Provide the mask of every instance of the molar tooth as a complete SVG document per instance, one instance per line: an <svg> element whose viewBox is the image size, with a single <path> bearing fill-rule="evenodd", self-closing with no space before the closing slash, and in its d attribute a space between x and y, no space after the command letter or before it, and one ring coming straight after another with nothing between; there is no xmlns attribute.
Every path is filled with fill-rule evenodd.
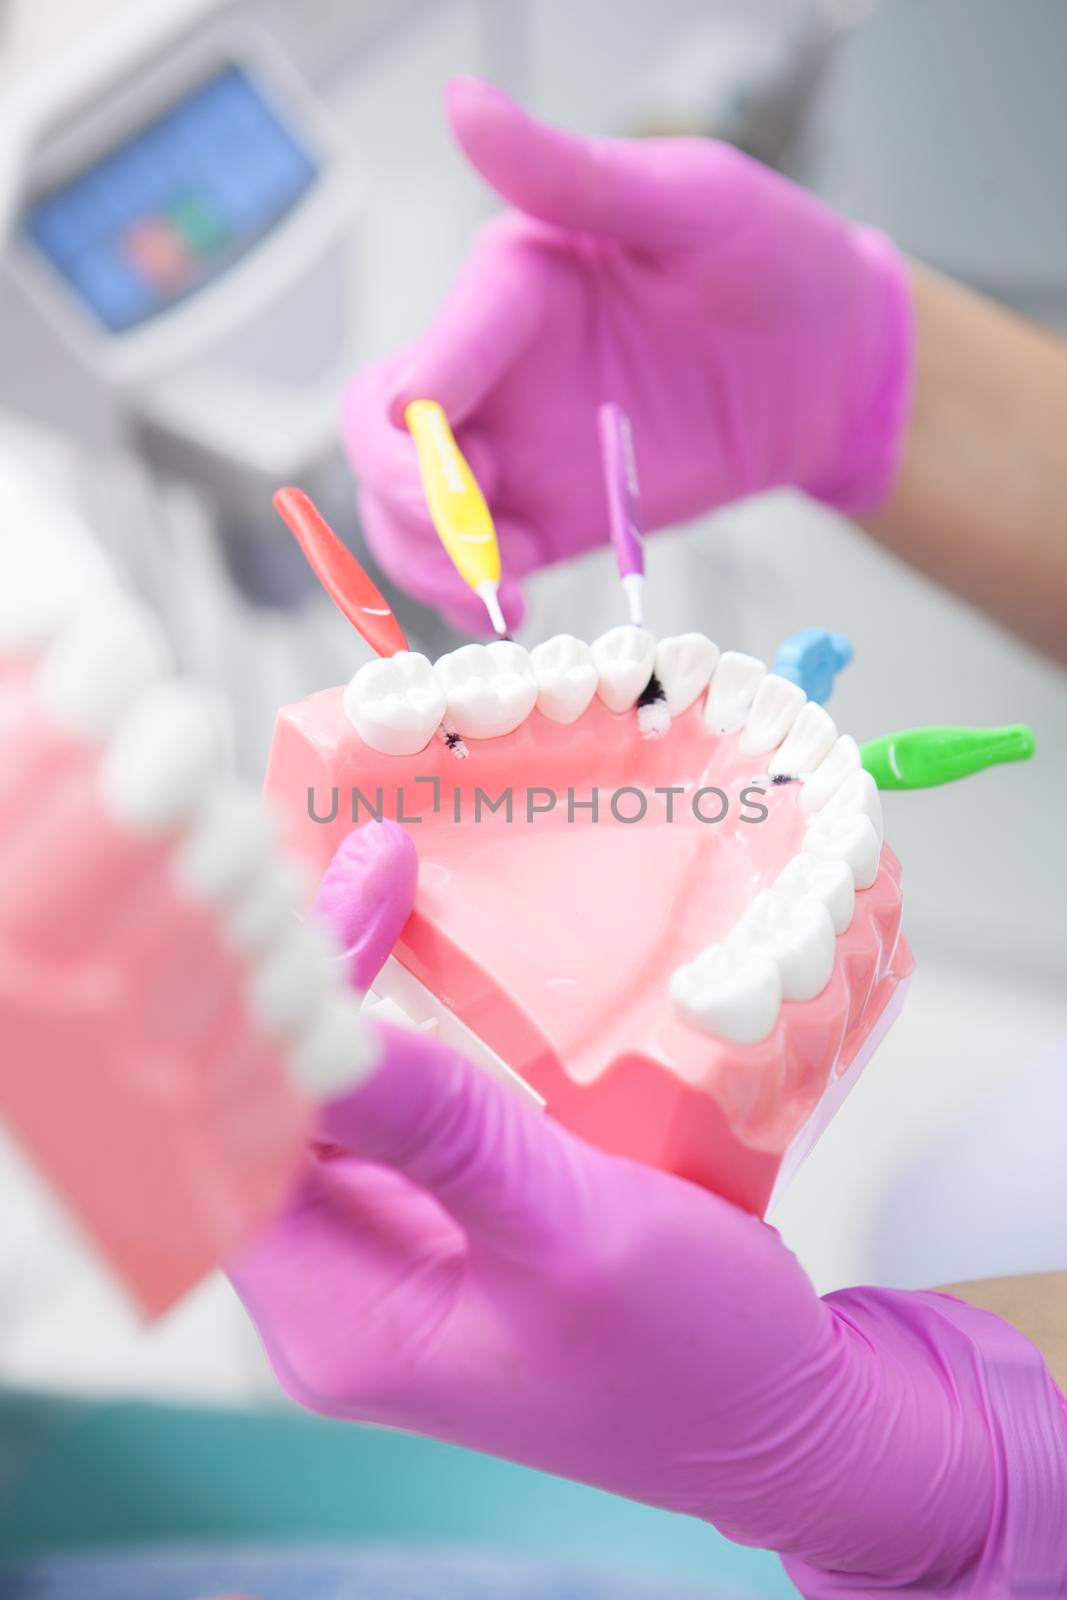
<svg viewBox="0 0 1067 1600"><path fill-rule="evenodd" d="M828 816L862 814L869 818L881 845L884 835L882 806L876 782L871 774L860 768L845 779L818 813L820 819Z"/></svg>
<svg viewBox="0 0 1067 1600"><path fill-rule="evenodd" d="M768 765L769 775L788 774L792 776L805 776L813 772L829 754L837 738L836 726L824 707L813 701L808 701L801 709L793 725L779 749L775 751Z"/></svg>
<svg viewBox="0 0 1067 1600"><path fill-rule="evenodd" d="M255 951L265 946L297 922L299 907L307 902L313 886L295 860L284 858L265 862L240 888L232 905L228 907L223 923L225 934L234 946L242 952Z"/></svg>
<svg viewBox="0 0 1067 1600"><path fill-rule="evenodd" d="M416 754L427 745L445 712L446 692L426 657L416 652L400 651L390 657L371 660L360 667L344 691L343 708L348 718L365 744L383 754L404 756Z"/></svg>
<svg viewBox="0 0 1067 1600"><path fill-rule="evenodd" d="M825 905L814 898L792 897L772 889L763 891L751 902L726 942L735 951L751 953L771 959L778 967L784 999L800 1001L810 999L822 991L831 976L835 951L835 933L830 914Z"/></svg>
<svg viewBox="0 0 1067 1600"><path fill-rule="evenodd" d="M64 623L88 604L110 602L119 593L106 563L75 516L52 503L40 504L31 496L24 506L4 507L5 538L0 553L0 652L17 652L38 647L54 635ZM12 511L27 514L26 530L10 535Z"/></svg>
<svg viewBox="0 0 1067 1600"><path fill-rule="evenodd" d="M359 998L354 992L342 992L324 997L293 1042L291 1057L295 1076L308 1093L317 1099L352 1090L372 1075L380 1059L380 1041L361 1014Z"/></svg>
<svg viewBox="0 0 1067 1600"><path fill-rule="evenodd" d="M846 861L802 852L789 860L775 881L774 891L789 899L813 899L826 906L834 926L835 934L842 934L849 927L854 911L855 889L852 872Z"/></svg>
<svg viewBox="0 0 1067 1600"><path fill-rule="evenodd" d="M701 633L692 632L661 639L655 647L655 672L664 688L667 710L671 717L678 716L690 707L707 686L721 654L717 645Z"/></svg>
<svg viewBox="0 0 1067 1600"><path fill-rule="evenodd" d="M188 833L175 853L172 868L180 888L191 898L199 902L216 903L226 901L266 860L274 839L272 819L258 795L235 786L214 793L192 822Z"/></svg>
<svg viewBox="0 0 1067 1600"><path fill-rule="evenodd" d="M586 642L570 634L559 634L537 645L530 653L530 662L537 684L537 706L543 715L555 722L566 725L573 723L583 714L597 690L598 674L592 651Z"/></svg>
<svg viewBox="0 0 1067 1600"><path fill-rule="evenodd" d="M172 679L150 686L125 713L100 763L99 782L101 801L110 814L132 830L149 833L167 830L188 816L218 778L226 762L228 726L222 701L209 692Z"/></svg>
<svg viewBox="0 0 1067 1600"><path fill-rule="evenodd" d="M767 673L760 681L740 738L739 749L745 755L761 755L777 747L791 730L806 699L803 689L798 685L773 673Z"/></svg>
<svg viewBox="0 0 1067 1600"><path fill-rule="evenodd" d="M767 957L720 944L707 947L692 961L676 969L671 977L670 990L674 1007L685 1021L701 1031L716 1034L732 1043L747 1044L759 1042L770 1034L776 1023L782 997L781 979L776 963Z"/></svg>
<svg viewBox="0 0 1067 1600"><path fill-rule="evenodd" d="M802 852L823 858L845 861L851 870L856 888L860 890L871 887L878 876L881 849L878 835L869 817L862 813L838 814L825 817L819 815L806 831Z"/></svg>
<svg viewBox="0 0 1067 1600"><path fill-rule="evenodd" d="M102 604L73 618L49 646L36 673L35 687L43 707L57 724L89 738L100 738L107 734L140 692L149 683L161 677L169 665L169 650L162 628L144 606L117 593Z"/></svg>
<svg viewBox="0 0 1067 1600"><path fill-rule="evenodd" d="M705 727L713 733L722 734L733 732L744 724L760 684L766 673L765 664L757 658L739 652L727 651L721 655L711 681L711 687L705 703L704 718Z"/></svg>
<svg viewBox="0 0 1067 1600"><path fill-rule="evenodd" d="M484 738L503 736L518 727L530 713L537 701L538 685L527 650L511 641L498 640L487 645L473 644L463 646L439 658L434 667L447 695L449 716L463 737Z"/></svg>
<svg viewBox="0 0 1067 1600"><path fill-rule="evenodd" d="M623 624L601 635L590 647L598 673L597 695L610 711L619 712L631 709L649 682L655 665L655 641L646 630L631 624Z"/></svg>
<svg viewBox="0 0 1067 1600"><path fill-rule="evenodd" d="M798 799L799 806L806 812L819 812L836 790L849 775L861 769L861 759L856 741L850 735L839 735L829 752L802 785Z"/></svg>
<svg viewBox="0 0 1067 1600"><path fill-rule="evenodd" d="M291 1034L305 1029L315 1011L330 994L335 978L336 955L323 931L312 923L297 923L283 930L257 958L249 978L249 999L262 1027L272 1034Z"/></svg>

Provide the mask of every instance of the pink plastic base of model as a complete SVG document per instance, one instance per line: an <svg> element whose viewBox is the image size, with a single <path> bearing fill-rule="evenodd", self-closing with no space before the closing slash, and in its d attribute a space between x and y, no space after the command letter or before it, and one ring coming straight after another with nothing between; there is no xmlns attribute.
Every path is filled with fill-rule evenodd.
<svg viewBox="0 0 1067 1600"><path fill-rule="evenodd" d="M737 736L714 737L705 730L699 705L675 720L665 740L641 741L632 714L611 714L597 701L569 728L533 713L512 735L472 742L469 760L458 763L439 739L409 759L381 756L363 744L344 715L337 689L281 711L266 782L272 800L286 819L289 844L320 873L347 832L373 809L409 825L419 849L420 875L417 905L394 950L398 960L545 1099L550 1114L597 1145L689 1177L762 1214L787 1152L829 1087L848 1074L913 961L900 934L900 866L886 849L875 885L857 894L853 922L838 941L832 980L815 1000L784 1004L774 1031L762 1043L741 1047L695 1031L674 1015L667 992L672 969L727 933L756 893L771 883L802 842L805 821L790 785L763 794L769 817L755 824L740 795L761 763L740 755ZM641 790L648 804L643 821L628 824L611 816L610 797L621 788ZM697 821L691 803L695 789L722 789L729 811L719 824ZM477 788L492 802L511 789L512 815L475 808ZM597 824L582 807L595 783L601 794ZM631 792L617 803L622 815L636 814L641 800ZM657 789L676 788L671 822ZM723 802L709 794L701 804L704 815L715 816Z"/></svg>
<svg viewBox="0 0 1067 1600"><path fill-rule="evenodd" d="M0 720L5 752L0 787L0 1116L148 1314L157 1314L235 1250L282 1202L302 1156L309 1115L285 1072L279 1049L251 1024L244 996L245 976L233 951L224 945L212 915L187 903L173 883L169 866L175 837L138 837L115 825L96 797L99 748L52 729L35 706L23 664L0 662Z"/></svg>

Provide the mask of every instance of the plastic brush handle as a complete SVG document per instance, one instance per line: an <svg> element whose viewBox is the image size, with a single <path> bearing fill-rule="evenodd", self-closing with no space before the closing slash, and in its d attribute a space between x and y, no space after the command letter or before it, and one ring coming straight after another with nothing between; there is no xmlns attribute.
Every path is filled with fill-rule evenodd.
<svg viewBox="0 0 1067 1600"><path fill-rule="evenodd" d="M998 764L1029 759L1035 753L1036 743L1032 729L1022 723L998 728L980 729L952 726L934 726L892 733L864 744L860 751L863 766L871 773L880 789L891 790L925 788L952 782Z"/></svg>
<svg viewBox="0 0 1067 1600"><path fill-rule="evenodd" d="M322 586L338 608L379 656L390 656L408 648L405 636L387 601L363 568L330 527L307 494L298 488L287 485L273 495L273 505L296 539Z"/></svg>
<svg viewBox="0 0 1067 1600"><path fill-rule="evenodd" d="M455 439L443 410L437 402L421 399L413 401L405 408L405 420L415 443L422 484L433 524L460 577L477 593L485 583L499 584L501 569L499 548L492 518L480 488Z"/></svg>
<svg viewBox="0 0 1067 1600"><path fill-rule="evenodd" d="M625 412L616 403L605 403L599 408L598 419L605 486L609 510L610 532L620 576L644 576L643 538L639 518L639 490L630 421Z"/></svg>

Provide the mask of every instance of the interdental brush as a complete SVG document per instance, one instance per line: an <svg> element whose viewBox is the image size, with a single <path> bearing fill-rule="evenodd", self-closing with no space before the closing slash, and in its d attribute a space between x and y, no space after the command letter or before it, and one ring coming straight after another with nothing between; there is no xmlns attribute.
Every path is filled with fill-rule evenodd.
<svg viewBox="0 0 1067 1600"><path fill-rule="evenodd" d="M1032 729L1025 723L987 729L958 726L928 726L884 735L859 746L860 764L873 777L879 790L910 790L941 786L1001 764L1030 759L1035 754L1036 740ZM755 784L783 785L803 781L810 773L779 773L772 776L764 774L749 780Z"/></svg>
<svg viewBox="0 0 1067 1600"><path fill-rule="evenodd" d="M643 613L644 557L639 517L639 489L630 420L618 404L606 403L600 406L598 416L602 460L609 513L610 532L620 577L634 626L644 628ZM639 730L646 739L663 738L671 725L662 684L654 671L636 703Z"/></svg>
<svg viewBox="0 0 1067 1600"><path fill-rule="evenodd" d="M288 486L279 489L273 496L274 507L296 539L308 562L329 597L377 655L390 656L408 649L406 638L387 601L367 573L330 527L307 494L299 488ZM469 752L462 738L446 717L442 720L436 732L456 758L465 759Z"/></svg>

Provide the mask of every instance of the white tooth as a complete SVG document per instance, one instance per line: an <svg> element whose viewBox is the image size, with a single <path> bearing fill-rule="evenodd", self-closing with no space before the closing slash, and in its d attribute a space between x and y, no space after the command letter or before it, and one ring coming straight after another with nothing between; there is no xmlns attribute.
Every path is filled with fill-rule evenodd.
<svg viewBox="0 0 1067 1600"><path fill-rule="evenodd" d="M416 754L426 746L445 713L446 705L445 689L427 658L416 652L401 651L390 657L368 661L357 671L344 692L343 707L348 718L365 744L383 754L404 756Z"/></svg>
<svg viewBox="0 0 1067 1600"><path fill-rule="evenodd" d="M739 652L727 651L720 656L712 680L704 711L704 724L709 731L719 734L732 732L744 724L760 684L766 673L765 664L756 658Z"/></svg>
<svg viewBox="0 0 1067 1600"><path fill-rule="evenodd" d="M796 720L781 746L774 753L768 765L769 775L788 774L794 776L805 776L813 772L828 755L837 737L836 726L824 707L810 700L801 709Z"/></svg>
<svg viewBox="0 0 1067 1600"><path fill-rule="evenodd" d="M338 992L336 954L320 927L310 923L298 923L284 930L259 956L249 977L249 999L259 1022L266 1031L279 1034L295 1033L309 1024L313 1012L331 992Z"/></svg>
<svg viewBox="0 0 1067 1600"><path fill-rule="evenodd" d="M532 710L537 700L538 686L527 650L513 642L499 640L487 645L470 644L444 655L435 663L435 670L447 694L448 714L460 734L472 738L490 738L508 734L521 724Z"/></svg>
<svg viewBox="0 0 1067 1600"><path fill-rule="evenodd" d="M49 646L35 676L35 688L45 711L59 726L91 738L100 738L109 732L128 705L147 684L162 676L169 666L169 651L163 629L145 607L117 594L98 608L83 611L70 621Z"/></svg>
<svg viewBox="0 0 1067 1600"><path fill-rule="evenodd" d="M652 636L644 629L631 624L623 624L601 635L591 647L599 678L597 693L604 705L613 712L621 712L632 708L647 685L654 669L656 649Z"/></svg>
<svg viewBox="0 0 1067 1600"><path fill-rule="evenodd" d="M831 975L835 951L835 930L829 911L819 900L784 896L773 889L762 891L750 904L726 942L732 949L769 958L778 966L784 999L800 1001L812 998L824 988Z"/></svg>
<svg viewBox="0 0 1067 1600"><path fill-rule="evenodd" d="M851 869L845 861L808 854L802 851L788 861L775 881L774 892L790 899L811 899L821 902L829 912L836 935L845 932L849 926L854 912L855 889Z"/></svg>
<svg viewBox="0 0 1067 1600"><path fill-rule="evenodd" d="M34 514L33 526L12 536L6 532L0 552L0 652L29 650L43 643L68 619L93 602L104 604L119 593L105 562L79 523L51 504L41 518ZM57 515L64 524L57 537L55 525Z"/></svg>
<svg viewBox="0 0 1067 1600"><path fill-rule="evenodd" d="M133 830L147 832L164 831L185 818L203 798L226 766L229 727L222 701L212 693L172 679L149 687L124 715L101 761L99 779L101 802L114 818Z"/></svg>
<svg viewBox="0 0 1067 1600"><path fill-rule="evenodd" d="M802 852L822 858L845 861L851 869L856 889L870 888L878 876L881 846L877 833L868 816L861 814L839 814L826 817L819 817L807 828Z"/></svg>
<svg viewBox="0 0 1067 1600"><path fill-rule="evenodd" d="M266 860L275 834L271 818L262 801L254 792L232 787L212 795L191 823L189 831L174 855L173 870L179 886L192 900L210 903L225 901Z"/></svg>
<svg viewBox="0 0 1067 1600"><path fill-rule="evenodd" d="M537 683L537 706L541 713L552 721L566 725L573 723L584 713L597 689L598 675L592 652L587 643L569 634L559 634L536 646L530 653L530 661Z"/></svg>
<svg viewBox="0 0 1067 1600"><path fill-rule="evenodd" d="M293 1042L291 1057L294 1075L311 1097L322 1098L352 1090L372 1076L380 1060L380 1040L361 1013L359 997L352 991L327 995Z"/></svg>
<svg viewBox="0 0 1067 1600"><path fill-rule="evenodd" d="M836 790L849 775L861 769L861 760L856 742L850 735L840 735L828 753L802 785L798 799L801 809L808 812L820 811Z"/></svg>
<svg viewBox="0 0 1067 1600"><path fill-rule="evenodd" d="M797 684L770 672L759 683L739 743L740 751L746 755L761 755L777 747L791 730L806 699L803 689Z"/></svg>
<svg viewBox="0 0 1067 1600"><path fill-rule="evenodd" d="M672 717L678 716L691 706L708 684L719 658L719 647L703 634L693 632L661 639L656 646L655 657L655 672L664 688L668 712Z"/></svg>
<svg viewBox="0 0 1067 1600"><path fill-rule="evenodd" d="M237 949L246 952L260 949L296 922L299 910L307 901L311 887L307 877L293 860L268 861L243 885L224 919L223 925L226 936Z"/></svg>
<svg viewBox="0 0 1067 1600"><path fill-rule="evenodd" d="M835 791L818 814L819 819L835 815L863 814L869 818L881 844L884 836L882 807L876 782L870 773L862 769L851 774Z"/></svg>
<svg viewBox="0 0 1067 1600"><path fill-rule="evenodd" d="M775 1026L782 997L780 974L774 961L720 944L707 947L691 962L675 970L669 983L673 1005L687 1023L704 1032L716 1034L732 1043L745 1044L755 1043L767 1037Z"/></svg>

